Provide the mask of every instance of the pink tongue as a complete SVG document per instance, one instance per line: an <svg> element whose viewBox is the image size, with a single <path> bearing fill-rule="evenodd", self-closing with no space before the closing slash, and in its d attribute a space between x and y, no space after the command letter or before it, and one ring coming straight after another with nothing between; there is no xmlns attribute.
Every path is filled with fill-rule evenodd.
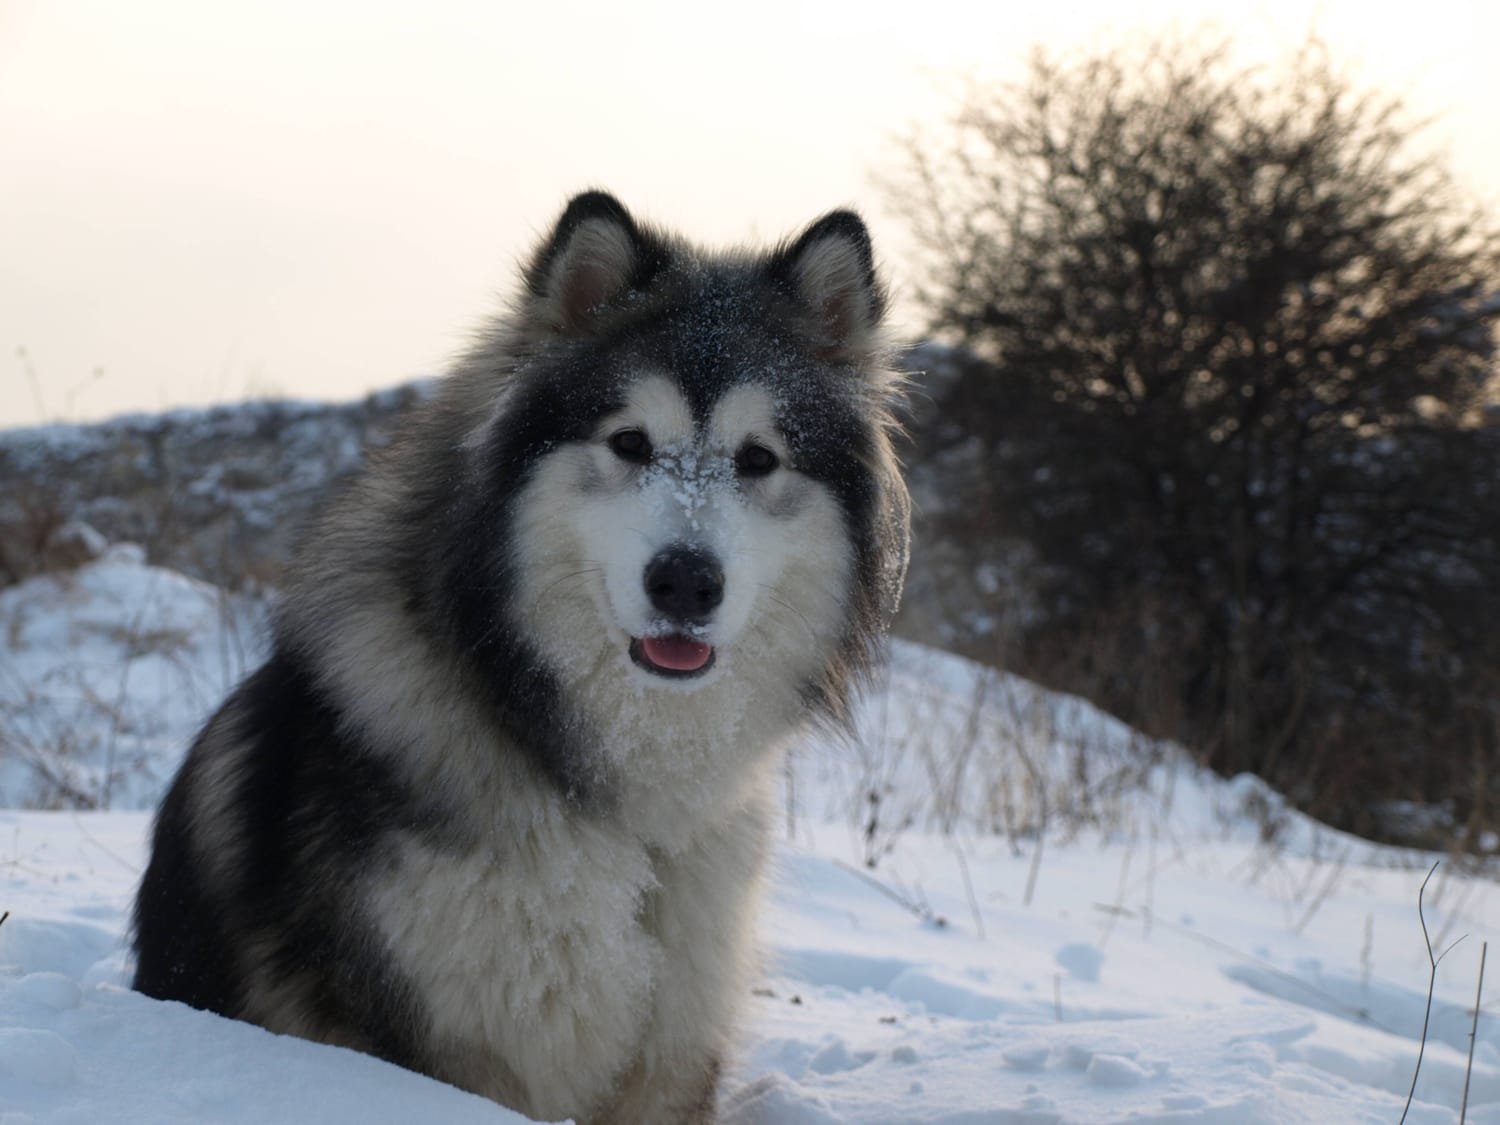
<svg viewBox="0 0 1500 1125"><path fill-rule="evenodd" d="M712 646L692 639L682 634L643 638L641 642L644 655L652 664L675 671L694 671L704 666L712 655Z"/></svg>

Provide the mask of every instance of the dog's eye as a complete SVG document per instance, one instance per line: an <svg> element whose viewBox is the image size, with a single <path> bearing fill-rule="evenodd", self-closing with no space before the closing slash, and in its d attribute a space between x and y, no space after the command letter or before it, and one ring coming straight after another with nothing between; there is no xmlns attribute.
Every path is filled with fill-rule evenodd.
<svg viewBox="0 0 1500 1125"><path fill-rule="evenodd" d="M736 469L741 475L757 477L767 475L778 467L779 460L775 453L764 446L753 443L748 443L740 449L736 457Z"/></svg>
<svg viewBox="0 0 1500 1125"><path fill-rule="evenodd" d="M623 429L611 435L608 442L610 449L623 460L635 463L644 463L650 460L652 453L652 446L646 434L638 429Z"/></svg>

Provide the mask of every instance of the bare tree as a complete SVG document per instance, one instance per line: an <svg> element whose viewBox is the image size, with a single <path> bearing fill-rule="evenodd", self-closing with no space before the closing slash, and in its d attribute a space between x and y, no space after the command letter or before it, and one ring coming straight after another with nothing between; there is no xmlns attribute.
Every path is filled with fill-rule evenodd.
<svg viewBox="0 0 1500 1125"><path fill-rule="evenodd" d="M1238 68L1225 47L1163 41L1060 59L1037 53L1021 83L974 88L947 133L914 137L892 195L913 225L924 260L917 291L938 334L961 342L992 366L988 377L967 379L950 400L984 450L990 518L968 522L1030 543L1045 575L1045 611L1026 639L1028 670L1082 691L1149 727L1143 684L1174 683L1173 729L1222 770L1256 770L1326 814L1368 831L1370 807L1396 795L1474 805L1475 756L1495 757L1495 698L1476 686L1499 665L1500 440L1478 424L1484 387L1495 375L1500 243L1484 214L1465 206L1440 162L1415 155L1413 126L1395 99L1354 88L1314 43L1277 68ZM1103 619L1117 624L1136 660L1094 666L1081 654Z"/></svg>

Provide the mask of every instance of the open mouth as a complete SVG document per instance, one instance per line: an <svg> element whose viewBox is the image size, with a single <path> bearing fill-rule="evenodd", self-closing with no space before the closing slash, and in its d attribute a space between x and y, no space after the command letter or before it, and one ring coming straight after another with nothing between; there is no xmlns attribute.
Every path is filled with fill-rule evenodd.
<svg viewBox="0 0 1500 1125"><path fill-rule="evenodd" d="M670 678L691 678L705 673L715 662L715 650L710 644L682 634L670 634L662 636L632 639L629 655L637 665L655 674Z"/></svg>

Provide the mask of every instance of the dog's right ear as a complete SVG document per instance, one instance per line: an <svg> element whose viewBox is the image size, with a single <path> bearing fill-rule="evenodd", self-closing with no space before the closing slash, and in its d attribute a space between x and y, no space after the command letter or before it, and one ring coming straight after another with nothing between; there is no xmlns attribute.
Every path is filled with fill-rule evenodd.
<svg viewBox="0 0 1500 1125"><path fill-rule="evenodd" d="M593 190L574 197L524 273L527 296L526 314L538 331L562 334L586 332L599 314L631 290L645 286L665 262L665 250L660 242L639 228L627 210L611 194Z"/></svg>
<svg viewBox="0 0 1500 1125"><path fill-rule="evenodd" d="M856 360L869 356L880 344L880 328L886 306L886 292L876 273L869 233L862 219L852 210L834 210L815 222L794 241L775 249L768 264L769 275L793 295L810 315L809 325L820 355L831 360Z"/></svg>

